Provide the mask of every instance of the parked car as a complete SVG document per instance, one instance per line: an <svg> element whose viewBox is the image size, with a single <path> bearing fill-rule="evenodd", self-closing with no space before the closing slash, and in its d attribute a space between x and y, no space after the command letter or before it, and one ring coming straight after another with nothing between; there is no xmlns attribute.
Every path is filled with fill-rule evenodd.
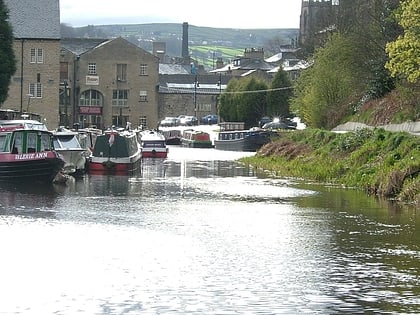
<svg viewBox="0 0 420 315"><path fill-rule="evenodd" d="M267 116L262 117L259 121L259 126L261 129L264 125L273 121L273 119Z"/></svg>
<svg viewBox="0 0 420 315"><path fill-rule="evenodd" d="M179 125L186 126L194 126L198 125L198 121L197 117L193 116L186 116L179 119Z"/></svg>
<svg viewBox="0 0 420 315"><path fill-rule="evenodd" d="M218 116L213 114L208 114L210 115L203 116L201 119L201 123L204 124L212 125L213 124L217 124L218 122Z"/></svg>
<svg viewBox="0 0 420 315"><path fill-rule="evenodd" d="M292 120L288 118L284 118L282 119L275 119L272 121L267 123L262 126L263 129L296 129L297 125L297 123Z"/></svg>
<svg viewBox="0 0 420 315"><path fill-rule="evenodd" d="M164 117L166 118L162 120L159 125L162 127L172 127L177 125L177 118L175 117Z"/></svg>

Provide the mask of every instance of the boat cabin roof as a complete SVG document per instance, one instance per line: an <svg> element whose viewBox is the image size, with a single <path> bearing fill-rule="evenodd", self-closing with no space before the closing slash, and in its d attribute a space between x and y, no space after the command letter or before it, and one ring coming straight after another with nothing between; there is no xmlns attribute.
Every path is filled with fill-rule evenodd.
<svg viewBox="0 0 420 315"><path fill-rule="evenodd" d="M19 129L24 129L41 130L48 131L48 130L45 124L41 122L34 120L0 120L0 131L11 131Z"/></svg>

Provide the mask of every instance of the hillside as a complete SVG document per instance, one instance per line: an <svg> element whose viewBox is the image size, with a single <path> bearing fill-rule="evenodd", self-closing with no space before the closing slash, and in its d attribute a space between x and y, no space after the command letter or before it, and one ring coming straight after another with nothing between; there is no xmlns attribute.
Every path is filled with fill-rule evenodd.
<svg viewBox="0 0 420 315"><path fill-rule="evenodd" d="M277 49L279 45L290 45L298 39L299 29L242 29L199 27L192 25L188 25L188 32L189 48L192 56L196 55L200 63L205 64L209 67L218 58L225 60L230 60L238 55L243 55L244 49L249 48L264 48L268 56L272 55L279 52ZM62 37L76 37L103 38L122 37L150 52L152 51L152 42L166 42L167 55L174 57L181 57L182 47L183 25L174 23L153 23L151 24L130 24L108 25L92 25L84 27L74 28L62 24Z"/></svg>

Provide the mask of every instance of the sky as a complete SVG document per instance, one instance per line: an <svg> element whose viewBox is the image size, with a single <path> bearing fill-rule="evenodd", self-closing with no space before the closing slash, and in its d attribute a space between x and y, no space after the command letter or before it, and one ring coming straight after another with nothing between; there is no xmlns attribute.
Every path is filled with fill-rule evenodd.
<svg viewBox="0 0 420 315"><path fill-rule="evenodd" d="M118 0L114 1L100 0L60 0L60 8L61 22L76 27L90 25L115 24L175 23L188 22L189 25L219 28L259 29L270 28L299 28L301 0L267 0L260 2L231 1L225 0L198 1L186 0L182 1L166 0L155 1L151 0Z"/></svg>

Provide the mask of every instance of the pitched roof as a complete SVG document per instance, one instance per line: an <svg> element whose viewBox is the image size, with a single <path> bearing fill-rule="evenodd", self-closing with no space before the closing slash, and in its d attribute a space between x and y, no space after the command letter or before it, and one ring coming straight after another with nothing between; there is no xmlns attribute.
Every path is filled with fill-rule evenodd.
<svg viewBox="0 0 420 315"><path fill-rule="evenodd" d="M59 0L3 0L9 11L9 20L12 26L14 37L18 39L60 39L60 15Z"/></svg>
<svg viewBox="0 0 420 315"><path fill-rule="evenodd" d="M174 75L179 74L191 74L191 67L190 65L172 64L166 64L160 63L159 66L159 74L170 74Z"/></svg>
<svg viewBox="0 0 420 315"><path fill-rule="evenodd" d="M61 47L66 49L76 55L81 55L84 53L93 49L99 45L110 40L106 39L84 38L64 38L62 39L61 40Z"/></svg>
<svg viewBox="0 0 420 315"><path fill-rule="evenodd" d="M225 75L221 76L213 74L209 74L196 76L191 74L177 74L173 75L163 74L159 74L159 93L180 94L189 94L193 93L202 94L217 94L225 90L229 81L233 77ZM195 83L196 77L198 82L197 86L195 88Z"/></svg>

